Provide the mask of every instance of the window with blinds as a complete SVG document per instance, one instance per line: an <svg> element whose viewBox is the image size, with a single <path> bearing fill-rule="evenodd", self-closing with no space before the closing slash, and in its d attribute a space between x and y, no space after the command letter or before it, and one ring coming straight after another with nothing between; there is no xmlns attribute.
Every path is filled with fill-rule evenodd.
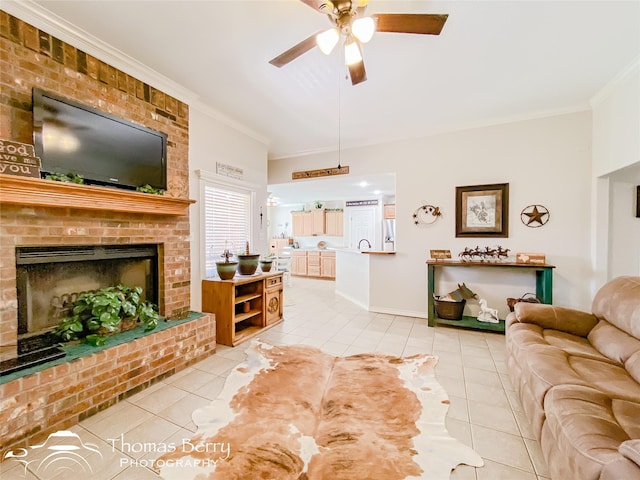
<svg viewBox="0 0 640 480"><path fill-rule="evenodd" d="M204 185L204 205L205 219L204 223L205 263L205 271L206 277L214 276L216 271L215 263L222 259L221 255L227 247L233 254L243 251L247 242L250 238L250 219L251 193L240 189L235 190L230 187L216 187L209 185Z"/></svg>

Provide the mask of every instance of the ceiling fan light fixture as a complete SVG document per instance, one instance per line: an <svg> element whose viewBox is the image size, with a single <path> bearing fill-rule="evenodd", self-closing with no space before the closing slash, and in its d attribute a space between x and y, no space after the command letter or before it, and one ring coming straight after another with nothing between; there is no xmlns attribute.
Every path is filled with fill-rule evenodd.
<svg viewBox="0 0 640 480"><path fill-rule="evenodd" d="M336 28L332 28L320 33L316 37L316 43L320 50L326 55L330 54L337 43L339 39L340 35Z"/></svg>
<svg viewBox="0 0 640 480"><path fill-rule="evenodd" d="M358 44L353 38L349 38L345 44L344 53L345 63L347 66L354 65L358 63L363 61L362 55Z"/></svg>
<svg viewBox="0 0 640 480"><path fill-rule="evenodd" d="M375 32L376 27L374 19L371 17L361 17L354 20L352 25L351 30L353 34L359 41L363 43L367 43L372 37Z"/></svg>

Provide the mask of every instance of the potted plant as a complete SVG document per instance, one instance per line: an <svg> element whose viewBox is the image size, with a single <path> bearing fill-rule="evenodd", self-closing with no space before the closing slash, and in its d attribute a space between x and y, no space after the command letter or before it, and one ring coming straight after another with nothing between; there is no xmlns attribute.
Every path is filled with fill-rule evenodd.
<svg viewBox="0 0 640 480"><path fill-rule="evenodd" d="M224 253L220 256L224 257L224 261L220 261L216 262L216 269L219 276L221 280L227 280L232 279L235 275L238 265L238 261L233 261L229 259L234 255L228 250L230 249L225 249Z"/></svg>
<svg viewBox="0 0 640 480"><path fill-rule="evenodd" d="M238 270L241 275L253 275L257 269L259 261L260 254L250 254L249 243L247 240L246 244L245 251L242 255L240 252L237 256L239 261Z"/></svg>
<svg viewBox="0 0 640 480"><path fill-rule="evenodd" d="M73 304L67 317L63 318L53 331L64 341L83 339L95 345L104 344L107 336L134 328L141 324L145 326L145 332L156 328L159 316L155 305L150 302L141 301L142 287L129 287L121 284L115 287L106 287L93 291L81 293Z"/></svg>

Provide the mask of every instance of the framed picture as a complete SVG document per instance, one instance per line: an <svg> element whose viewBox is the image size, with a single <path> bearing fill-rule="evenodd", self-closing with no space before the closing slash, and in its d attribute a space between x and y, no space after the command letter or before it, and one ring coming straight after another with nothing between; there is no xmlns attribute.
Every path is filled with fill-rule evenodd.
<svg viewBox="0 0 640 480"><path fill-rule="evenodd" d="M640 184L638 187L637 185L637 189L636 208L636 217L639 218L640 218Z"/></svg>
<svg viewBox="0 0 640 480"><path fill-rule="evenodd" d="M496 184L456 187L456 237L508 237L508 203L509 183Z"/></svg>

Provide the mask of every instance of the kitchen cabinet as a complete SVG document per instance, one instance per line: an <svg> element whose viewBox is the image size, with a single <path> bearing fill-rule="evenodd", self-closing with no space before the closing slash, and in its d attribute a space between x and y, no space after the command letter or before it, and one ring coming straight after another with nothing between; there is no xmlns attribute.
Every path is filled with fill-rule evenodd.
<svg viewBox="0 0 640 480"><path fill-rule="evenodd" d="M325 232L325 209L316 209L311 211L312 225L312 235L323 235Z"/></svg>
<svg viewBox="0 0 640 480"><path fill-rule="evenodd" d="M320 251L311 251L307 253L307 276L312 276L319 277L321 273Z"/></svg>
<svg viewBox="0 0 640 480"><path fill-rule="evenodd" d="M335 278L336 274L336 256L335 252L324 252L320 252L320 276L326 278Z"/></svg>
<svg viewBox="0 0 640 480"><path fill-rule="evenodd" d="M326 211L325 217L325 221L326 225L325 234L329 236L344 236L344 216L343 211Z"/></svg>
<svg viewBox="0 0 640 480"><path fill-rule="evenodd" d="M312 212L292 212L292 231L294 236L312 236L314 231L314 220Z"/></svg>
<svg viewBox="0 0 640 480"><path fill-rule="evenodd" d="M292 241L288 238L271 238L269 245L269 253L274 255L278 255L277 254L280 249L288 247Z"/></svg>
<svg viewBox="0 0 640 480"><path fill-rule="evenodd" d="M291 270L291 275L298 275L307 276L307 255L306 251L294 250L292 255Z"/></svg>
<svg viewBox="0 0 640 480"><path fill-rule="evenodd" d="M292 220L292 232L293 236L300 236L304 235L304 218L305 212L291 212Z"/></svg>
<svg viewBox="0 0 640 480"><path fill-rule="evenodd" d="M327 211L324 209L315 209L308 212L292 212L292 231L294 236L309 236L320 235L343 236L344 224L343 215L343 211Z"/></svg>
<svg viewBox="0 0 640 480"><path fill-rule="evenodd" d="M396 217L396 205L394 204L385 204L384 207L384 211L383 213L385 221L387 219L395 219Z"/></svg>
<svg viewBox="0 0 640 480"><path fill-rule="evenodd" d="M336 256L334 251L315 251L294 251L292 259L292 265L291 274L299 276L306 276L328 278L335 278L335 269Z"/></svg>
<svg viewBox="0 0 640 480"><path fill-rule="evenodd" d="M216 314L216 342L225 345L234 346L283 321L282 308L283 272L269 272L248 276L237 276L230 280L206 279L202 281L202 311Z"/></svg>

